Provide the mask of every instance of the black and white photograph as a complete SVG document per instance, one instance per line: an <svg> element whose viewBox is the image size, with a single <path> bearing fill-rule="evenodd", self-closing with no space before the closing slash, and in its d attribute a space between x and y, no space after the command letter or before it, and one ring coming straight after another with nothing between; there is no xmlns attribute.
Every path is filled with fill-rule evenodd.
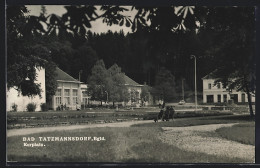
<svg viewBox="0 0 260 168"><path fill-rule="evenodd" d="M248 164L255 163L255 148L256 54L256 6L226 6L128 5L12 5L6 5L6 124L6 164L31 162L38 163L89 163L166 164L209 163Z"/></svg>

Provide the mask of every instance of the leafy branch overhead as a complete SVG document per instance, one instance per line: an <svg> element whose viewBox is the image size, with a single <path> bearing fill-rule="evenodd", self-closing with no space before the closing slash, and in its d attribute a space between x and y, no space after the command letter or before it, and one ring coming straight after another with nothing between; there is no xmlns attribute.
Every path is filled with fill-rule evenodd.
<svg viewBox="0 0 260 168"><path fill-rule="evenodd" d="M248 95L254 94L256 89L255 60L255 9L251 7L224 7L178 6L157 7L147 6L132 6L134 7L105 5L101 6L79 6L65 6L66 11L63 15L47 14L47 10L42 5L42 13L38 16L32 16L25 6L8 6L6 11L7 15L7 63L8 87L16 87L23 90L21 86L29 76L32 86L36 78L33 67L45 67L51 63L56 64L74 77L78 76L79 71L83 72L81 78L85 83L91 74L91 70L97 61L102 59L109 67L116 63L121 67L123 71L135 78L138 83L146 83L152 86L167 86L164 88L160 87L156 89L165 91L164 97L168 97L166 87L174 85L174 81L170 83L165 82L161 85L155 80L162 75L158 72L164 67L173 77L176 81L185 78L189 87L193 89L192 62L189 55L197 55L198 79L215 70L216 76L224 85L232 89L236 88L246 91ZM131 28L132 32L127 34L109 31L105 33L97 34L90 31L95 21L101 21L108 26L117 25ZM34 94L22 91L24 95L40 94L39 90L35 84ZM198 88L202 89L202 84L198 82ZM116 94L113 99L120 97ZM232 77L237 80L228 80ZM50 94L54 93L53 89Z"/></svg>

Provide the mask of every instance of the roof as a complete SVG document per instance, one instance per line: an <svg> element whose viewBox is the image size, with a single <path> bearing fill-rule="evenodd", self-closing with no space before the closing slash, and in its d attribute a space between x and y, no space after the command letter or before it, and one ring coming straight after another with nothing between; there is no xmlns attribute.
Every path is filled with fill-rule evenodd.
<svg viewBox="0 0 260 168"><path fill-rule="evenodd" d="M72 82L81 82L77 80L59 68L57 66L55 72L57 75L55 77L56 80L68 81L69 83L69 81Z"/></svg>
<svg viewBox="0 0 260 168"><path fill-rule="evenodd" d="M130 78L126 75L124 74L125 85L133 85L137 86L135 85L142 86Z"/></svg>
<svg viewBox="0 0 260 168"><path fill-rule="evenodd" d="M124 72L123 74L125 82L125 85L139 86L143 86L141 85L130 78L126 75L125 74ZM113 64L108 70L112 69L110 68L113 67L114 65L119 66L117 64Z"/></svg>
<svg viewBox="0 0 260 168"><path fill-rule="evenodd" d="M218 70L215 70L213 71L202 78L201 77L202 81L204 79L216 79L215 75L213 74Z"/></svg>

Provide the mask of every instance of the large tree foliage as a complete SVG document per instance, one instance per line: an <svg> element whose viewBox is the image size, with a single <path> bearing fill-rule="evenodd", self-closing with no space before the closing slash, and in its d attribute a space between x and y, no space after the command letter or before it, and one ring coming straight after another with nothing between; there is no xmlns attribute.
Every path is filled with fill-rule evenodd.
<svg viewBox="0 0 260 168"><path fill-rule="evenodd" d="M116 64L114 64L108 69L109 75L110 80L108 93L109 95L109 100L113 102L113 106L114 106L114 102L124 101L128 99L127 89L125 85L125 82L124 75L121 71L121 68Z"/></svg>
<svg viewBox="0 0 260 168"><path fill-rule="evenodd" d="M91 70L91 74L88 78L88 81L89 91L91 95L93 100L100 100L102 105L102 101L106 100L106 91L107 93L109 89L109 85L111 82L111 78L110 78L108 70L106 68L103 60L98 60Z"/></svg>
<svg viewBox="0 0 260 168"><path fill-rule="evenodd" d="M42 6L42 13L38 16L28 16L28 9L24 6L8 6L6 11L7 17L7 56L7 76L8 74L7 83L8 88L14 87L24 95L29 96L40 95L41 91L38 84L34 84L37 76L35 68L45 67L43 66L49 62L39 56L40 52L32 48L38 41L34 39L45 37L63 40L69 40L72 42L72 46L78 46L83 44L86 40L86 28L91 28L91 22L99 18L103 18L105 22L109 25L120 22L123 20L127 20L127 27L130 23L126 16L119 14L126 9L116 6L103 6L102 9L104 13L98 16L96 12L97 9L93 6L65 6L67 12L61 16L58 16L54 14L47 15L44 6ZM56 63L60 61L63 66L62 60L69 61L65 56L60 59L56 57L52 57ZM87 49L91 56L95 55L94 51ZM47 51L41 54L49 55L51 50ZM48 42L46 42L44 46L48 46ZM80 57L80 53L75 54ZM61 55L60 51L57 55ZM54 79L50 75L50 79ZM91 68L88 65L88 70ZM66 49L65 52L67 54Z"/></svg>
<svg viewBox="0 0 260 168"><path fill-rule="evenodd" d="M211 11L208 15L206 22L207 24L201 29L202 33L204 31L208 32L210 31L214 33L214 42L206 52L207 55L210 55L215 58L216 69L213 74L217 78L216 82L222 82L226 88L227 87L229 91L235 90L239 91L243 91L247 93L250 110L250 115L254 116L251 101L251 96L255 94L256 86L256 75L255 52L255 20L254 15L255 11L254 7L241 7L223 8L217 7L219 8L210 8L209 10Z"/></svg>
<svg viewBox="0 0 260 168"><path fill-rule="evenodd" d="M155 80L156 78L155 87L154 85L154 90L152 91L153 95L154 95L160 99L164 100L166 102L170 102L176 98L175 82L175 78L174 77L169 70L165 69L163 66L156 75Z"/></svg>
<svg viewBox="0 0 260 168"><path fill-rule="evenodd" d="M43 68L47 61L42 57L48 57L49 53L46 49L36 45L32 42L33 38L32 34L38 35L40 33L36 30L41 30L42 27L38 23L38 21L33 18L27 19L24 14L28 12L25 7L17 7L9 6L6 11L7 15L7 62L7 87L10 88L12 87L16 89L20 92L25 96L30 96L41 95L40 85L35 83L37 79L36 68L40 69Z"/></svg>
<svg viewBox="0 0 260 168"><path fill-rule="evenodd" d="M31 48L33 43L29 43L32 37L44 36L49 40L45 46L52 52L50 54L53 61L74 77L77 78L80 71L82 71L82 80L86 81L94 64L98 59L102 59L110 66L116 63L132 78L140 83L146 82L150 85L156 85L156 81L155 76L162 67L166 67L174 76L176 80L180 80L184 77L190 88L193 88L194 74L193 62L190 58L190 55L197 55L197 74L199 79L217 68L216 75L220 80L231 88L238 88L252 94L255 90L254 39L254 8L248 7L199 7L189 6L147 7L133 6L132 10L136 13L132 21L128 16L124 16L123 12L129 10L124 7L106 5L99 8L102 13L97 13L98 7L92 6L65 6L66 11L61 17L54 14L46 15L46 10L39 16L31 16L25 17L26 9L24 6L9 6L7 10L8 47L9 47L8 55L9 62L8 69L10 77L8 81L8 86L19 86L22 80L25 79L27 74L35 75L29 71L28 64L17 66L25 54L30 65L43 65L36 52L30 55L26 51L32 52ZM98 35L90 32L92 23L98 19L102 19L107 25L118 24L121 26L131 26L133 32L126 35L122 32L116 33L109 32ZM202 84L198 81L198 89L202 90ZM230 78L236 76L236 81L229 81ZM16 73L21 69L21 73Z"/></svg>

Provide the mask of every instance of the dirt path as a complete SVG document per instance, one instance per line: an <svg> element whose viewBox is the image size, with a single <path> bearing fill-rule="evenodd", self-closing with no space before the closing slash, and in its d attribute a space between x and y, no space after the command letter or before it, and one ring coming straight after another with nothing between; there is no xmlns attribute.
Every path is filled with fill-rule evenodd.
<svg viewBox="0 0 260 168"><path fill-rule="evenodd" d="M131 121L123 122L111 123L97 124L79 125L64 126L50 127L45 127L29 128L15 129L7 130L7 137L22 135L27 135L37 133L47 132L58 131L71 130L88 128L103 127L130 127L131 125L145 123L152 123L155 121L151 120L142 120L140 121Z"/></svg>
<svg viewBox="0 0 260 168"><path fill-rule="evenodd" d="M208 132L212 132L219 128L224 127L229 127L235 124L212 124L210 125L205 125L185 127L163 127L164 131L159 138L164 142L178 147L184 150L189 151L204 153L212 155L224 156L234 158L236 157L245 159L249 161L249 163L255 163L255 147L251 145L247 145L243 144L233 141L231 141L216 137L206 137L202 135Z"/></svg>

